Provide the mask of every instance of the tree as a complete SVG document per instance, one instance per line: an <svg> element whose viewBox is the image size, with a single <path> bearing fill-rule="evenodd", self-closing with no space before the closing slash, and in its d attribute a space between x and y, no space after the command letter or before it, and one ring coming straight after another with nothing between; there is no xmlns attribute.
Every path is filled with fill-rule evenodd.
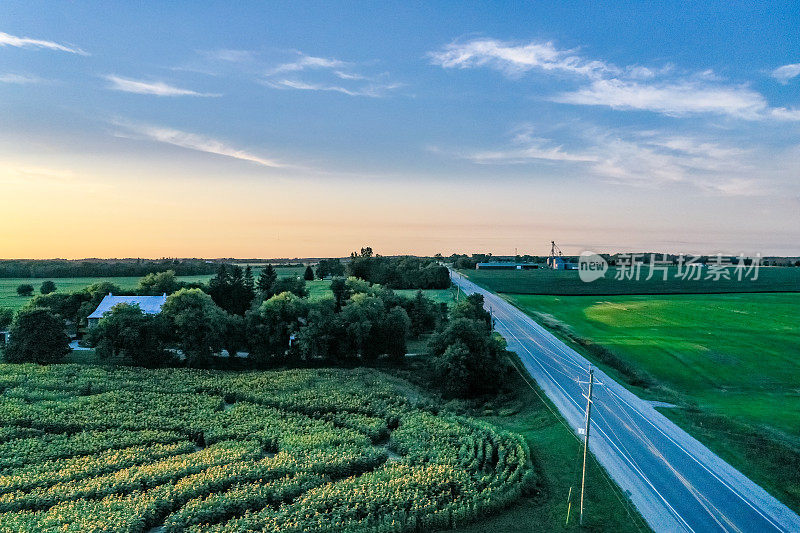
<svg viewBox="0 0 800 533"><path fill-rule="evenodd" d="M192 366L206 366L210 363L213 353L220 350L227 327L227 314L215 304L211 297L200 289L181 289L168 297L162 309L162 314L167 323L172 338L178 343L187 359L187 365Z"/></svg>
<svg viewBox="0 0 800 533"><path fill-rule="evenodd" d="M27 308L46 308L62 319L73 322L77 321L77 318L82 305L89 299L89 295L83 292L76 292L74 293L53 293L45 295L37 295L28 303Z"/></svg>
<svg viewBox="0 0 800 533"><path fill-rule="evenodd" d="M290 292L282 292L263 302L258 308L247 315L247 336L250 346L251 358L259 364L277 360L284 360L289 354L291 347L297 349L296 345L290 347L290 341L307 319L309 308L308 301Z"/></svg>
<svg viewBox="0 0 800 533"><path fill-rule="evenodd" d="M408 337L411 325L411 321L407 313L402 307L396 306L391 309L384 317L381 324L380 339L380 343L383 349L390 359L396 361L400 361L404 360L407 349L406 339Z"/></svg>
<svg viewBox="0 0 800 533"><path fill-rule="evenodd" d="M334 308L329 300L323 300L309 305L310 311L305 325L301 326L295 342L300 355L305 360L323 359L332 360L344 359L350 355L347 351L347 334L340 315L334 312Z"/></svg>
<svg viewBox="0 0 800 533"><path fill-rule="evenodd" d="M251 267L249 265L245 268L244 281L244 286L245 294L249 302L251 302L255 296L255 282Z"/></svg>
<svg viewBox="0 0 800 533"><path fill-rule="evenodd" d="M83 300L78 309L76 315L76 323L85 325L87 317L96 309L105 296L112 294L118 295L122 293L122 289L114 283L104 281L102 282L97 282L85 288L81 294Z"/></svg>
<svg viewBox="0 0 800 533"><path fill-rule="evenodd" d="M246 326L245 318L237 315L228 315L222 346L228 352L229 358L235 357L237 353L247 347Z"/></svg>
<svg viewBox="0 0 800 533"><path fill-rule="evenodd" d="M118 304L111 309L88 334L87 340L101 358L116 359L126 364L137 365L152 367L162 365L169 360L168 354L165 349L166 328L164 318L160 315L151 315L143 313L138 305Z"/></svg>
<svg viewBox="0 0 800 533"><path fill-rule="evenodd" d="M307 265L304 274L304 280L307 281L312 281L315 279L315 275L313 270L311 266Z"/></svg>
<svg viewBox="0 0 800 533"><path fill-rule="evenodd" d="M483 295L477 293L473 293L457 304L452 312L452 318L464 318L481 321L488 327L491 327L491 316L489 312L484 309L484 300Z"/></svg>
<svg viewBox="0 0 800 533"><path fill-rule="evenodd" d="M421 290L418 290L414 297L406 305L406 309L411 322L411 334L418 339L421 334L434 330L439 322L443 319L440 307L434 301L429 298L425 297Z"/></svg>
<svg viewBox="0 0 800 533"><path fill-rule="evenodd" d="M227 267L223 264L219 267L217 275L209 281L209 293L216 304L229 313L243 316L250 307L254 296L254 281L252 275L252 271L249 266L244 271L238 264Z"/></svg>
<svg viewBox="0 0 800 533"><path fill-rule="evenodd" d="M345 279L341 277L336 277L331 280L330 288L334 296L334 312L339 314L345 302L350 297L350 293Z"/></svg>
<svg viewBox="0 0 800 533"><path fill-rule="evenodd" d="M137 292L142 295L152 295L171 294L179 289L179 284L176 280L174 270L167 271L148 274L140 279Z"/></svg>
<svg viewBox="0 0 800 533"><path fill-rule="evenodd" d="M455 318L448 323L446 327L434 334L429 343L429 349L434 357L434 368L437 379L447 396L472 397L494 392L499 388L505 367L502 357L505 349L502 342L493 336L484 321L466 318Z"/></svg>
<svg viewBox="0 0 800 533"><path fill-rule="evenodd" d="M27 297L32 296L34 291L34 287L30 284L21 284L17 287L16 291L19 296Z"/></svg>
<svg viewBox="0 0 800 533"><path fill-rule="evenodd" d="M277 280L273 285L270 292L273 294L268 293L270 297L276 294L279 294L283 292L290 292L301 298L307 298L309 294L306 285L305 280L301 278L291 277L285 277Z"/></svg>
<svg viewBox="0 0 800 533"><path fill-rule="evenodd" d="M4 308L0 308L0 330L6 330L12 322L14 317L14 312L12 309L3 307Z"/></svg>
<svg viewBox="0 0 800 533"><path fill-rule="evenodd" d="M4 353L4 360L10 363L35 362L41 364L48 364L58 362L71 351L69 345L69 339L66 333L64 320L45 308L25 308L18 312L9 330L10 338Z"/></svg>
<svg viewBox="0 0 800 533"><path fill-rule="evenodd" d="M52 280L48 280L43 282L40 288L41 295L46 295L55 292L57 289L56 285Z"/></svg>
<svg viewBox="0 0 800 533"><path fill-rule="evenodd" d="M378 332L382 318L386 311L383 301L379 298L362 293L352 295L349 303L343 308L341 313L348 335L352 350L364 360L375 360L382 352L380 342L377 342Z"/></svg>
<svg viewBox="0 0 800 533"><path fill-rule="evenodd" d="M257 286L258 290L262 293L270 293L273 285L277 279L277 274L274 268L271 264L266 264L262 270L257 282Z"/></svg>
<svg viewBox="0 0 800 533"><path fill-rule="evenodd" d="M345 268L338 257L333 259L321 259L317 266L316 274L318 278L323 279L329 277L337 277L344 276Z"/></svg>

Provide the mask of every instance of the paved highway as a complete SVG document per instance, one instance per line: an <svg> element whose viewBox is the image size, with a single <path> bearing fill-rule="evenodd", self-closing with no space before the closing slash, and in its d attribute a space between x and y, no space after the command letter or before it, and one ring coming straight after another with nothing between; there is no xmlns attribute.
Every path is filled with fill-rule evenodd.
<svg viewBox="0 0 800 533"><path fill-rule="evenodd" d="M650 402L641 399L595 368L590 449L620 487L630 494L631 499L650 526L656 531L718 532L800 532L800 517L654 409ZM507 340L509 350L516 352L528 371L574 429L584 426L589 362L521 311L500 297L478 286L457 273L451 271L451 279L467 294L478 292L484 296L487 309L492 308L496 330Z"/></svg>

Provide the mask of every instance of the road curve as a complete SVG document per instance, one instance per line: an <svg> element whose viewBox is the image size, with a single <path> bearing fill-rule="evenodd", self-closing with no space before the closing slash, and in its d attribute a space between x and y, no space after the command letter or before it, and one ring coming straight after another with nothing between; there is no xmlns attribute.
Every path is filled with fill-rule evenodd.
<svg viewBox="0 0 800 533"><path fill-rule="evenodd" d="M800 532L800 517L654 409L650 403L639 398L599 370L595 369L590 449L618 485L626 491L650 527L659 532ZM479 293L484 296L486 308L492 310L496 330L508 341L508 349L517 353L525 367L575 431L584 424L589 362L527 315L499 296L482 288L452 270L450 279L467 294Z"/></svg>

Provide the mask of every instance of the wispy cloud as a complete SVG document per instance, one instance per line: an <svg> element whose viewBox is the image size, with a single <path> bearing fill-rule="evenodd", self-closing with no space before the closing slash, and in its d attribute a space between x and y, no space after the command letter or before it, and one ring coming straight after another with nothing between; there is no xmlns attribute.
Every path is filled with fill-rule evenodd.
<svg viewBox="0 0 800 533"><path fill-rule="evenodd" d="M292 166L273 159L262 157L247 151L236 148L222 141L206 136L159 126L137 124L116 120L113 124L123 129L123 136L145 139L196 151L219 155L253 163L264 167L275 168L288 168Z"/></svg>
<svg viewBox="0 0 800 533"><path fill-rule="evenodd" d="M369 76L356 71L356 65L338 59L310 56L296 51L297 58L293 61L284 63L267 70L262 80L263 85L277 89L290 89L308 91L315 91L336 92L352 96L382 97L403 84L386 81L387 75Z"/></svg>
<svg viewBox="0 0 800 533"><path fill-rule="evenodd" d="M315 91L328 91L337 92L352 96L382 97L389 91L401 86L400 84L388 84L384 85L376 84L371 84L352 89L341 86L316 83L309 83L301 81L288 79L283 79L273 80L269 79L264 81L264 84L272 88L281 89L289 89Z"/></svg>
<svg viewBox="0 0 800 533"><path fill-rule="evenodd" d="M550 42L533 42L525 44L517 44L491 39L478 39L467 42L450 44L437 51L427 54L433 64L448 68L467 68L487 66L510 75L518 75L533 69L578 74L584 76L595 77L605 73L619 73L618 68L605 62L585 59L576 54L575 50L559 49Z"/></svg>
<svg viewBox="0 0 800 533"><path fill-rule="evenodd" d="M217 97L221 94L203 93L192 90L176 87L160 81L152 82L124 78L114 75L107 75L103 77L111 83L109 88L116 90L133 93L140 94L162 96L187 96L210 97Z"/></svg>
<svg viewBox="0 0 800 533"><path fill-rule="evenodd" d="M44 81L40 78L36 76L15 74L11 73L5 74L0 74L0 83L17 84L31 84L40 83Z"/></svg>
<svg viewBox="0 0 800 533"><path fill-rule="evenodd" d="M771 76L780 82L784 84L788 83L788 81L800 75L800 63L796 63L794 64L789 64L779 67L772 71Z"/></svg>
<svg viewBox="0 0 800 533"><path fill-rule="evenodd" d="M198 52L207 58L214 60L232 63L241 63L251 61L255 58L255 52L249 50L229 49L218 49L216 50L212 50L200 51Z"/></svg>
<svg viewBox="0 0 800 533"><path fill-rule="evenodd" d="M296 72L313 69L331 69L340 68L346 65L346 63L337 59L310 56L297 52L298 56L296 60L282 64L270 70L267 74L271 75L289 72Z"/></svg>
<svg viewBox="0 0 800 533"><path fill-rule="evenodd" d="M588 105L600 105L618 109L655 111L666 115L679 116L701 113L712 113L748 119L762 119L767 108L765 98L759 93L745 86L730 86L691 81L649 83L642 83L617 79L594 80L589 86L552 97L552 101L569 104Z"/></svg>
<svg viewBox="0 0 800 533"><path fill-rule="evenodd" d="M38 39L34 39L26 37L18 37L0 31L0 46L9 46L21 48L31 48L46 49L66 52L86 56L90 55L80 48L67 46L56 42Z"/></svg>
<svg viewBox="0 0 800 533"><path fill-rule="evenodd" d="M550 139L533 135L534 131L529 125L513 130L510 146L500 149L453 152L449 154L480 164L537 164L543 162L553 165L571 165L561 167L563 173L586 175L605 182L637 187L662 188L678 184L688 184L708 193L723 195L758 195L766 193L764 182L758 179L758 167L750 163L750 151L691 136L668 135L662 132L622 132L586 127L584 138L573 138L568 146ZM434 148L435 152L449 153L444 150Z"/></svg>
<svg viewBox="0 0 800 533"><path fill-rule="evenodd" d="M487 150L478 150L455 153L456 157L469 160L479 164L522 164L534 161L587 162L597 161L597 155L575 151L566 151L563 146L555 143L551 140L533 135L534 130L529 124L516 129L512 142L512 147L503 149ZM434 152L442 152L442 149L434 148Z"/></svg>
<svg viewBox="0 0 800 533"><path fill-rule="evenodd" d="M608 62L584 57L577 50L559 48L551 42L510 43L493 39L478 39L466 42L450 44L428 54L432 62L445 68L466 68L489 67L515 78L529 72L573 74L582 86L547 98L554 102L577 105L604 106L621 110L643 110L671 116L684 116L700 114L714 114L748 120L800 120L800 110L770 107L765 97L747 85L727 83L711 70L691 73L679 72L670 64L660 67L633 65L620 67ZM782 66L773 72L773 76L784 82L800 74L800 64Z"/></svg>

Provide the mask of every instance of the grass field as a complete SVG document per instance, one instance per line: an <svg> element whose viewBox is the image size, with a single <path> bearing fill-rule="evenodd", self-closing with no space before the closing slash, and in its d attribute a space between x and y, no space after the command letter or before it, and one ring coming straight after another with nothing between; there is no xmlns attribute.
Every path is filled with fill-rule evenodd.
<svg viewBox="0 0 800 533"><path fill-rule="evenodd" d="M520 373L512 371L505 381L507 392L488 402L466 403L466 412L469 416L523 436L528 444L537 474L537 484L534 493L523 497L509 508L495 515L456 530L460 533L520 533L534 531L581 531L576 513L582 445L535 384L524 379ZM649 531L649 528L618 486L614 484L596 461L591 461L587 473L586 516L583 530L624 532ZM428 374L430 367L425 355L408 359L406 369L387 369L418 384L421 389L436 388ZM569 489L573 489L570 522L566 524ZM460 412L465 406L450 406ZM521 363L514 357L515 364L521 369Z"/></svg>
<svg viewBox="0 0 800 533"><path fill-rule="evenodd" d="M461 526L506 508L536 486L536 471L523 438L474 419L437 410L429 399L398 380L373 369L321 369L248 372L194 371L182 369L151 370L80 365L0 365L0 531L112 531L143 532L162 526L165 531L220 532L249 530L270 531L419 531Z"/></svg>
<svg viewBox="0 0 800 533"><path fill-rule="evenodd" d="M612 266L603 278L587 283L581 281L577 270L564 271L541 269L520 271L512 270L471 270L459 271L473 281L495 292L520 294L573 295L659 294L771 292L800 292L800 268L792 267L761 267L758 273L758 278L754 281L747 276L740 282L735 279L714 281L704 279L696 281L674 279L678 269L670 269L667 281L663 281L663 275L657 272L650 281L646 280L649 271L647 267L642 268L641 280L616 280L617 270Z"/></svg>
<svg viewBox="0 0 800 533"><path fill-rule="evenodd" d="M78 291L96 282L108 281L117 285L124 291L133 291L138 285L140 277L76 277L74 278L0 278L0 307L8 307L16 310L24 306L31 298L18 296L16 290L19 285L25 283L31 284L35 290L34 294L39 294L39 289L43 281L50 279L57 285L57 292L69 293ZM192 282L206 282L212 277L209 275L199 275L195 276L183 276L176 278L181 281Z"/></svg>
<svg viewBox="0 0 800 533"><path fill-rule="evenodd" d="M6 307L16 310L24 306L32 298L17 296L16 289L19 285L25 283L31 284L35 290L34 294L39 294L39 289L43 281L50 279L57 285L57 291L66 293L78 291L96 282L106 281L116 284L124 291L133 291L138 285L140 277L75 277L73 278L0 278L0 307ZM330 282L318 280L308 284L309 291L311 297L321 297L328 292ZM275 269L279 277L302 276L305 268L299 267L280 267ZM213 275L197 275L195 276L177 276L178 281L207 283ZM260 269L254 269L254 275L256 279L260 273Z"/></svg>
<svg viewBox="0 0 800 533"><path fill-rule="evenodd" d="M647 382L643 395L676 403L679 407L662 411L794 509L800 509L800 369L800 294L795 293L752 294L614 296L580 296L504 295L512 302L569 341L581 352L624 382L632 383L631 374ZM787 461L796 467L787 469Z"/></svg>

